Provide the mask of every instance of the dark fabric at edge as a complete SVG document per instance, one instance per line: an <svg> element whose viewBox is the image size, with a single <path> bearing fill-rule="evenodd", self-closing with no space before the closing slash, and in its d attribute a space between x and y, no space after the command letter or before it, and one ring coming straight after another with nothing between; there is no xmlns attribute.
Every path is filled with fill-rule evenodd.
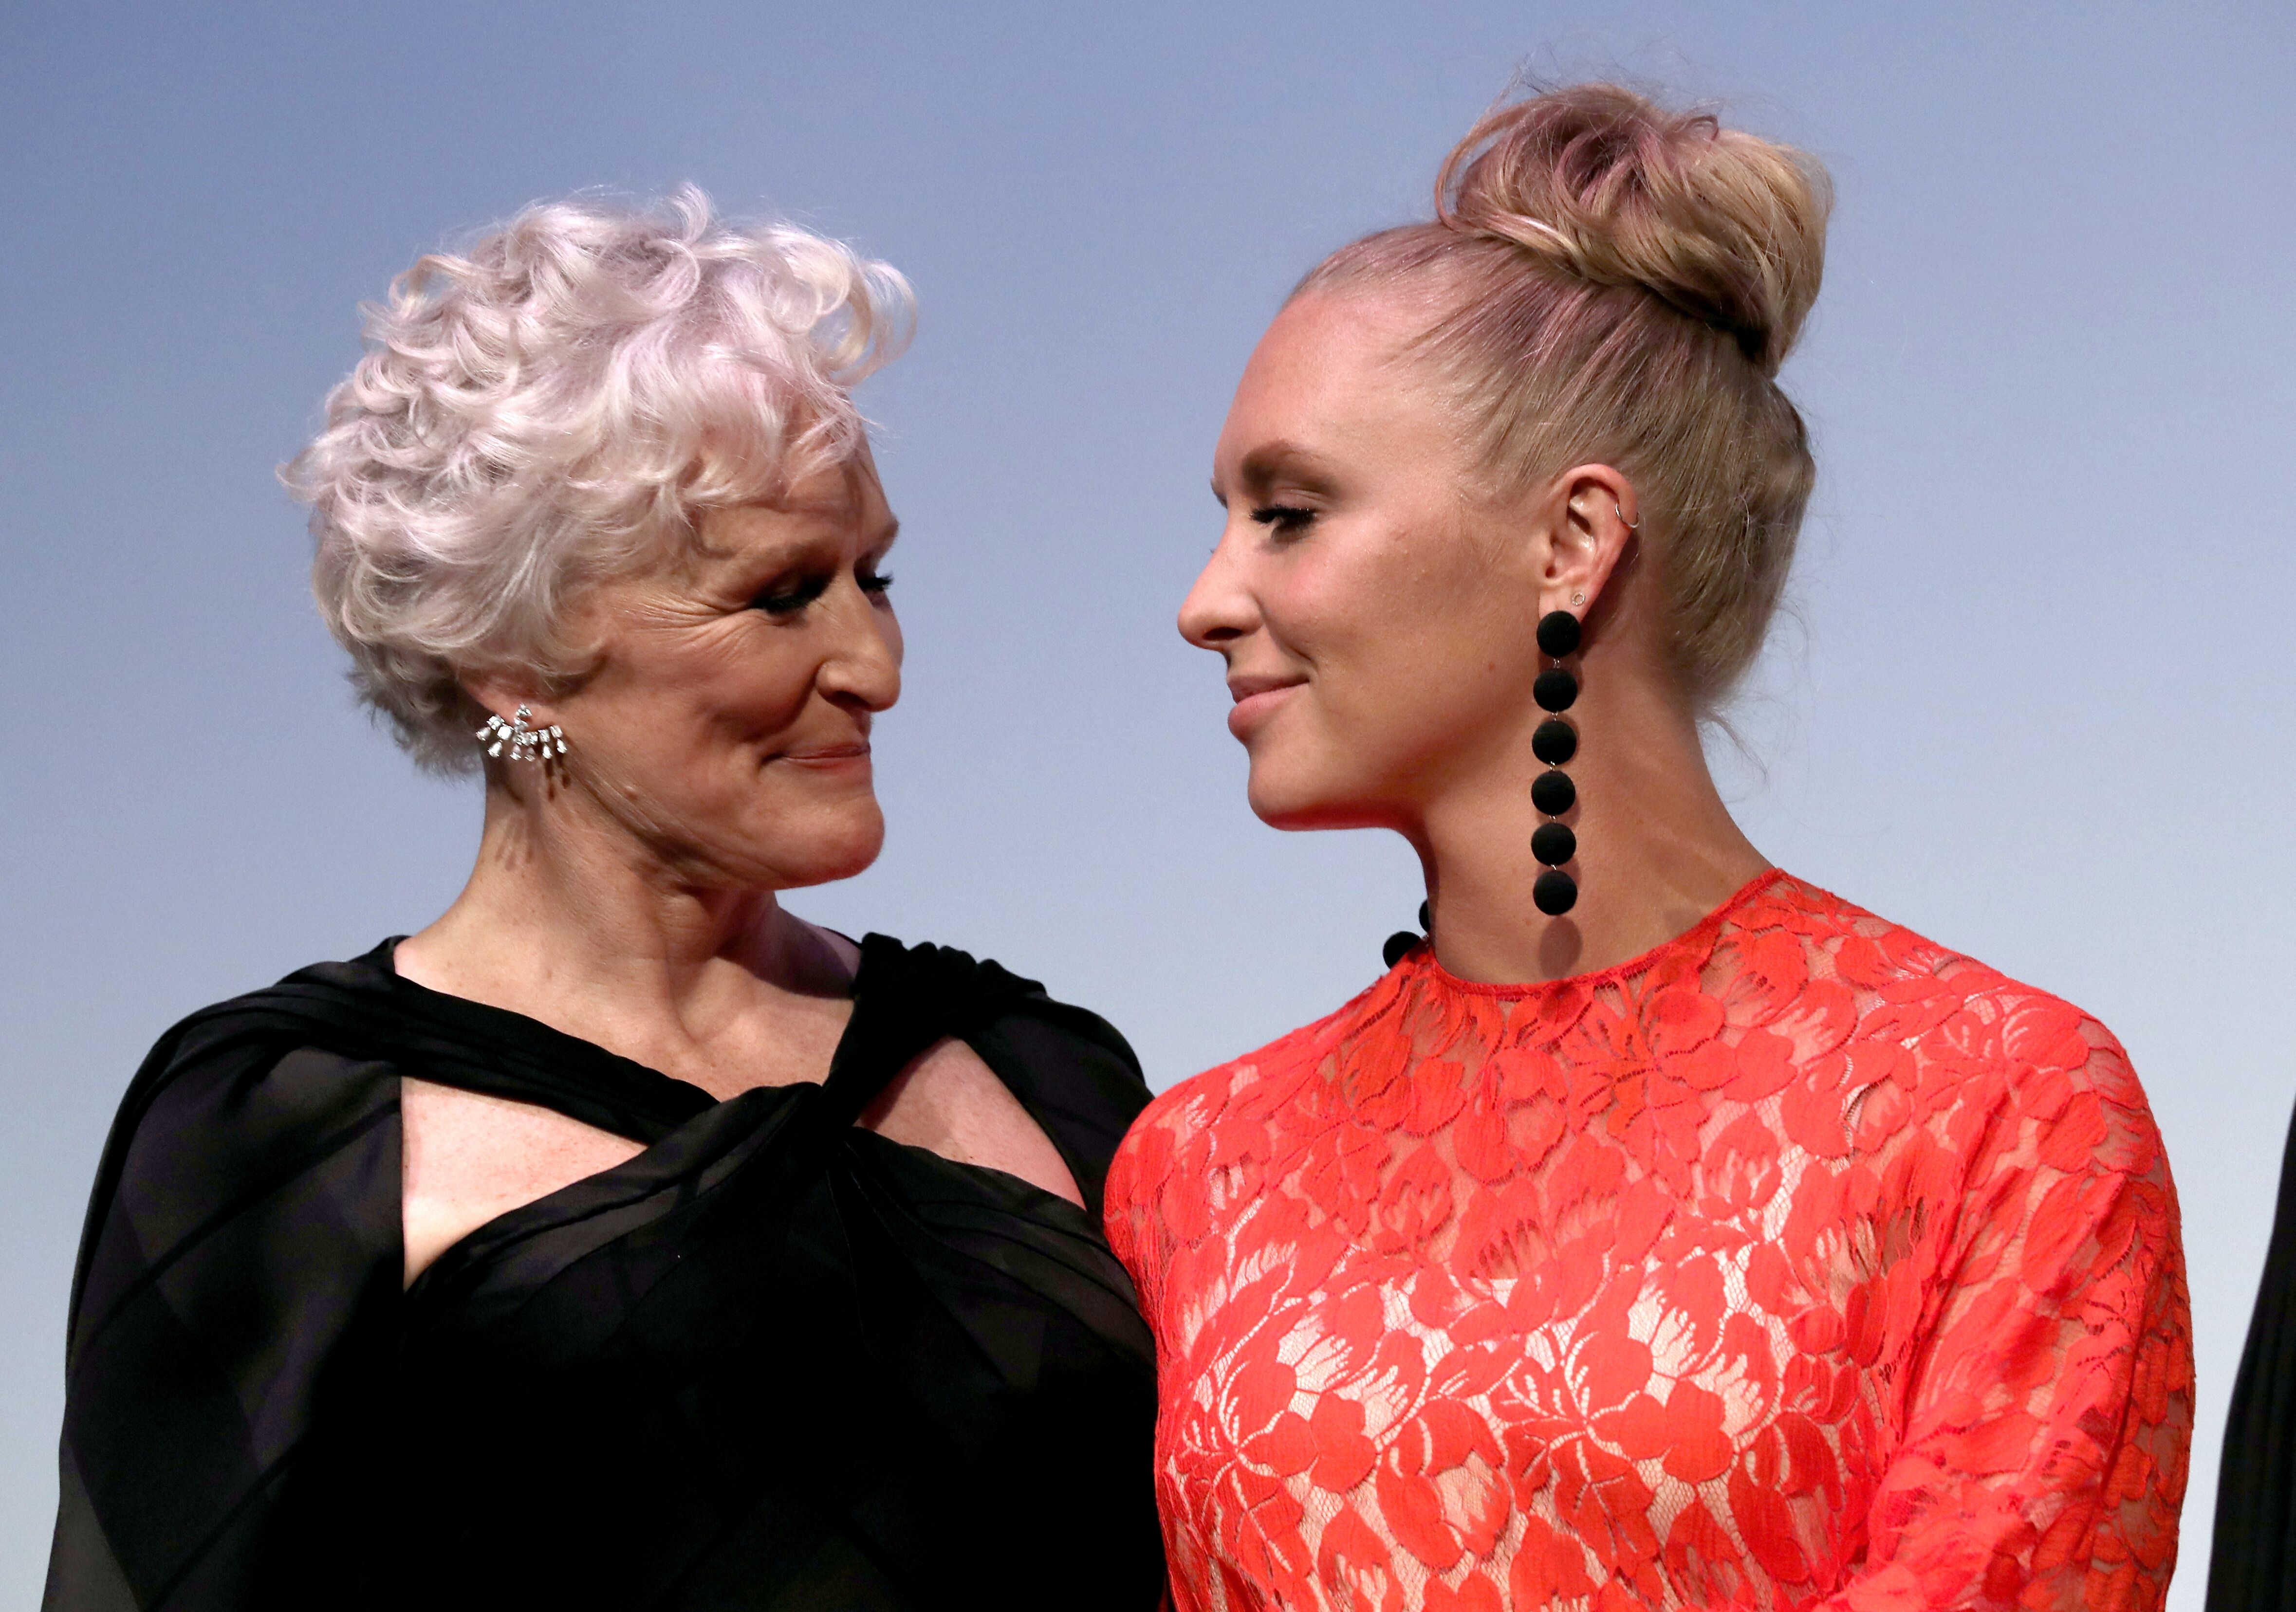
<svg viewBox="0 0 2296 1612"><path fill-rule="evenodd" d="M2275 1226L2229 1408L2218 1493L2206 1602L2207 1612L2296 1612L2296 1118L2292 1118L2280 1178Z"/></svg>

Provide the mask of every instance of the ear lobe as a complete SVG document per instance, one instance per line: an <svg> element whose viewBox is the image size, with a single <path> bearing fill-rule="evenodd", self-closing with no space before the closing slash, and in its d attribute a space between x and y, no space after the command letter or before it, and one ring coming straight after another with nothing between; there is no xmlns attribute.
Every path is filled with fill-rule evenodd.
<svg viewBox="0 0 2296 1612"><path fill-rule="evenodd" d="M544 726L558 720L554 708L537 689L493 678L463 680L463 691L485 711L508 719L521 706L539 714L539 723Z"/></svg>

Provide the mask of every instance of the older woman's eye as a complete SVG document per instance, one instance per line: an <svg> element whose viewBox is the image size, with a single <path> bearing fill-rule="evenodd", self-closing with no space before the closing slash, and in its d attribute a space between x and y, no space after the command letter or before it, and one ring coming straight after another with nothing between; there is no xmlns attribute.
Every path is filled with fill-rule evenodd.
<svg viewBox="0 0 2296 1612"><path fill-rule="evenodd" d="M891 574L864 569L857 573L857 583L865 593L873 595L883 595L891 586L895 579Z"/></svg>
<svg viewBox="0 0 2296 1612"><path fill-rule="evenodd" d="M1315 518L1316 511L1299 506L1269 505L1254 508L1250 518L1257 523L1267 527L1278 536L1296 536L1305 531Z"/></svg>
<svg viewBox="0 0 2296 1612"><path fill-rule="evenodd" d="M827 588L829 579L823 576L804 580L791 586L763 592L752 599L750 608L775 615L791 615L801 610L821 597Z"/></svg>

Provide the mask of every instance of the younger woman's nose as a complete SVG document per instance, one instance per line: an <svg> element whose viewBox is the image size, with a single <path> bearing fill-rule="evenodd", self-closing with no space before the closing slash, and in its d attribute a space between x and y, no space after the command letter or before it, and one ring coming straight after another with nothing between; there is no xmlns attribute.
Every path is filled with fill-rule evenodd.
<svg viewBox="0 0 2296 1612"><path fill-rule="evenodd" d="M1199 648L1217 651L1248 634L1259 626L1259 611L1242 575L1228 539L1224 536L1184 601L1177 618L1178 630L1186 641Z"/></svg>

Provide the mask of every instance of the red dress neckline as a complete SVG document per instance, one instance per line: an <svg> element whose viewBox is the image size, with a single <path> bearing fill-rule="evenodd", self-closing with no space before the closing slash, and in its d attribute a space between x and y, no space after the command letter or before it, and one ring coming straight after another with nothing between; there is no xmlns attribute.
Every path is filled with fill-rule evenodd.
<svg viewBox="0 0 2296 1612"><path fill-rule="evenodd" d="M1469 994L1519 1001L1545 993L1592 988L1645 971L1663 962L1669 953L1709 945L1732 914L1771 886L1791 877L1774 865L1760 871L1685 930L1625 961L1599 970L1570 975L1549 981L1483 982L1468 980L1447 970L1439 961L1431 940L1418 946L1396 966L1404 969L1418 958L1427 976L1439 986Z"/></svg>

